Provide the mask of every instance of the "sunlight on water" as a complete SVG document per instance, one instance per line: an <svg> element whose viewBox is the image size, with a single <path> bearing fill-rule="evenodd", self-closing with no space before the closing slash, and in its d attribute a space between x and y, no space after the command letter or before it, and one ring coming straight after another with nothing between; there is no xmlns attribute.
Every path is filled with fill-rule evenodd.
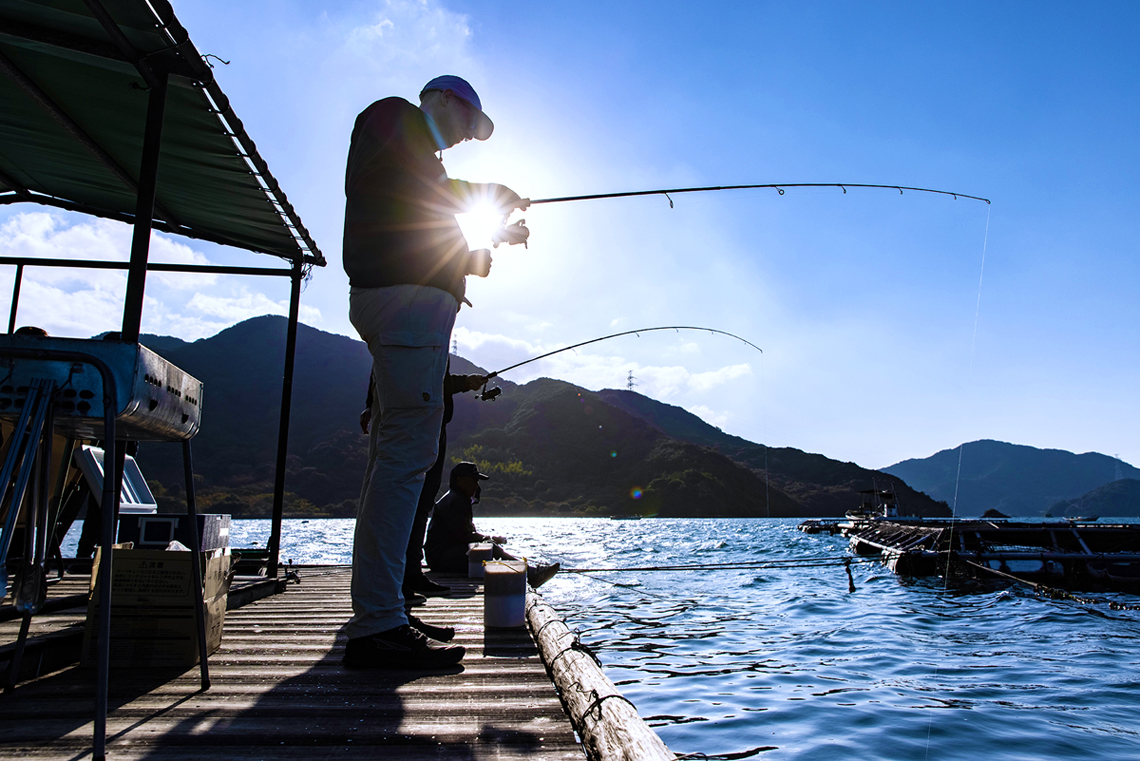
<svg viewBox="0 0 1140 761"><path fill-rule="evenodd" d="M845 539L798 532L794 520L645 520L477 518L481 531L506 535L515 553L577 569L793 560L794 568L650 572L560 573L540 591L599 656L609 676L676 753L735 754L766 747L760 758L973 761L980 758L1042 760L1140 758L1140 739L1136 719L1140 703L1140 613L1040 598L1019 587L961 582L946 589L940 579L904 580L875 562L852 566L857 591L851 594L843 567L805 567L801 560L845 555ZM300 563L350 563L352 520L287 520L283 532L282 560ZM234 547L265 546L270 521L236 521L231 535Z"/></svg>

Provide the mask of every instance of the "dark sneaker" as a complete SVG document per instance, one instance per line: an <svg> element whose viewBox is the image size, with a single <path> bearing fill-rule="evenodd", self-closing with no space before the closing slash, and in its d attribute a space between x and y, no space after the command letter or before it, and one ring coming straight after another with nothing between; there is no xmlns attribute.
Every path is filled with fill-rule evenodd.
<svg viewBox="0 0 1140 761"><path fill-rule="evenodd" d="M427 599L424 595L418 594L407 588L402 589L403 594L405 609L408 609L426 604Z"/></svg>
<svg viewBox="0 0 1140 761"><path fill-rule="evenodd" d="M437 583L426 577L421 575L417 577L409 580L405 583L405 589L430 597L435 596L446 596L451 592L451 588Z"/></svg>
<svg viewBox="0 0 1140 761"><path fill-rule="evenodd" d="M465 648L457 645L445 645L428 637L407 624L370 636L351 639L347 642L342 663L349 668L403 669L412 670L449 668L459 663L465 655Z"/></svg>
<svg viewBox="0 0 1140 761"><path fill-rule="evenodd" d="M538 565L532 568L527 568L527 580L529 585L536 589L554 577L560 569L560 563L556 563L549 565Z"/></svg>
<svg viewBox="0 0 1140 761"><path fill-rule="evenodd" d="M408 612L407 617L410 626L430 638L442 642L449 642L455 637L455 631L454 627L437 626L427 623L409 613Z"/></svg>

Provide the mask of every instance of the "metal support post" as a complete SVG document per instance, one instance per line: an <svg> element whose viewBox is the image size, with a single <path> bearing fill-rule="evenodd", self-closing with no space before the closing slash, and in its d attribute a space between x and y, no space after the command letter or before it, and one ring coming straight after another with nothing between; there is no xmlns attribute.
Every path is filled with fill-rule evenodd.
<svg viewBox="0 0 1140 761"><path fill-rule="evenodd" d="M278 574L286 467L287 461L288 439L292 390L295 358L301 282L303 278L303 263L300 257L293 260L292 282L284 364L274 494L271 534L268 544L269 553L267 574L275 578Z"/></svg>
<svg viewBox="0 0 1140 761"><path fill-rule="evenodd" d="M156 196L163 119L168 81L168 73L161 71L156 74L156 82L150 87L139 178L134 228L121 334L123 342L137 343L140 331L149 247Z"/></svg>
<svg viewBox="0 0 1140 761"><path fill-rule="evenodd" d="M24 265L18 264L16 270L10 312L10 316L8 329L8 333L11 334L15 332L16 319L20 292L22 283Z"/></svg>
<svg viewBox="0 0 1140 761"><path fill-rule="evenodd" d="M202 691L210 689L210 682L207 659L206 623L201 562L201 537L199 533L196 509L191 444L189 439L185 439L182 443L186 489L187 512L191 533L192 567L199 651L201 685Z"/></svg>

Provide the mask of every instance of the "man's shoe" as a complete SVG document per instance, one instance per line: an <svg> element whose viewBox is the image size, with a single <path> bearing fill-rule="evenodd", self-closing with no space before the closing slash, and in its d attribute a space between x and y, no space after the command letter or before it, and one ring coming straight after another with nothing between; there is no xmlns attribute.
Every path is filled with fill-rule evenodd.
<svg viewBox="0 0 1140 761"><path fill-rule="evenodd" d="M560 569L560 563L556 563L549 565L538 565L532 568L527 568L527 580L529 585L536 589L554 577Z"/></svg>
<svg viewBox="0 0 1140 761"><path fill-rule="evenodd" d="M454 627L442 627L429 624L414 616L409 613L407 615L409 626L430 638L437 641L446 643L451 641L454 637L456 633Z"/></svg>
<svg viewBox="0 0 1140 761"><path fill-rule="evenodd" d="M404 669L408 670L441 669L452 667L459 663L465 655L465 648L457 645L445 645L426 636L411 626L404 625L370 636L350 639L347 643L342 663L349 668Z"/></svg>
<svg viewBox="0 0 1140 761"><path fill-rule="evenodd" d="M424 595L418 594L412 590L407 588L403 588L404 605L406 610L408 609L426 604L427 599Z"/></svg>
<svg viewBox="0 0 1140 761"><path fill-rule="evenodd" d="M436 596L445 596L451 593L451 588L437 583L426 577L421 575L406 582L405 587L412 591L429 597Z"/></svg>

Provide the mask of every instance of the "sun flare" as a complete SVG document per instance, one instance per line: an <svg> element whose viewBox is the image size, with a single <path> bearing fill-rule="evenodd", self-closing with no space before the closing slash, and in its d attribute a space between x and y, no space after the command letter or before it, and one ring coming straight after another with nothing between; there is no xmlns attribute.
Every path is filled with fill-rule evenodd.
<svg viewBox="0 0 1140 761"><path fill-rule="evenodd" d="M470 248L475 249L492 247L492 237L494 233L503 223L505 217L488 201L480 201L467 212L456 216L457 220Z"/></svg>

